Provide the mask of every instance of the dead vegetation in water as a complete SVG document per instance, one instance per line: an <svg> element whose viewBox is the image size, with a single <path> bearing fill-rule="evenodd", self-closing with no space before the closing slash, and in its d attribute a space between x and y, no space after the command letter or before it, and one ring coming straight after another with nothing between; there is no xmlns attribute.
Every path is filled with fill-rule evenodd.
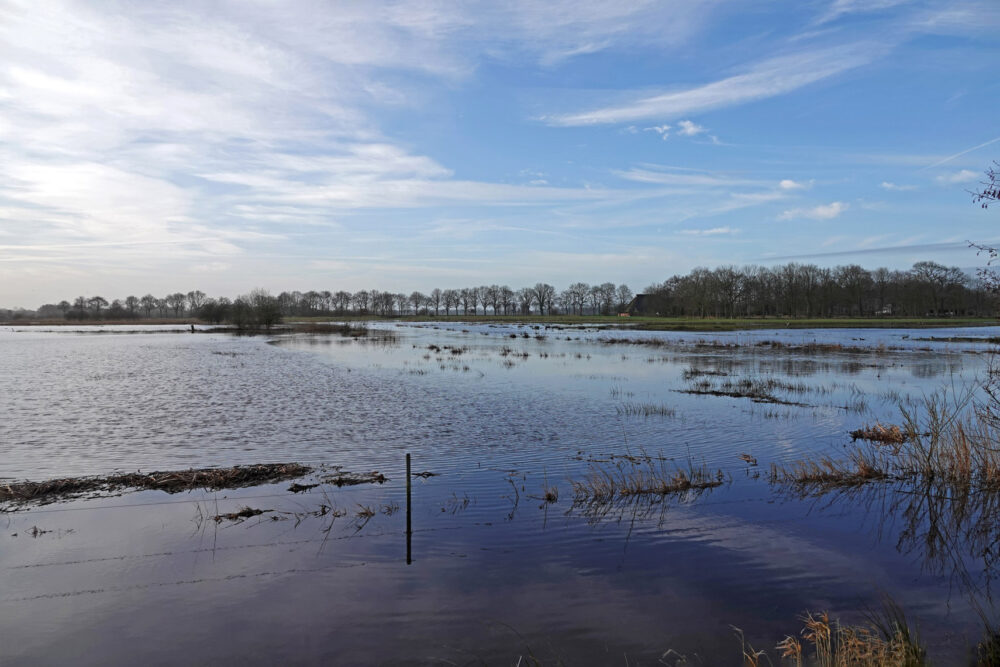
<svg viewBox="0 0 1000 667"><path fill-rule="evenodd" d="M907 436L898 425L892 425L886 426L877 421L875 424L857 429L850 432L852 440L866 440L870 442L874 442L897 445L906 442Z"/></svg>
<svg viewBox="0 0 1000 667"><path fill-rule="evenodd" d="M636 402L624 402L616 406L617 416L638 416L647 417L658 416L671 418L676 417L677 413L675 409L665 404L644 403Z"/></svg>
<svg viewBox="0 0 1000 667"><path fill-rule="evenodd" d="M785 382L773 377L758 378L752 377L744 377L733 379L726 379L720 382L714 382L708 379L702 379L691 383L687 389L676 390L680 393L717 396L736 398L747 398L756 403L765 403L785 405L800 407L814 407L805 403L784 399L775 394L776 390L791 393L807 393L814 390L805 384Z"/></svg>
<svg viewBox="0 0 1000 667"><path fill-rule="evenodd" d="M920 667L927 664L927 653L915 629L911 627L901 607L885 596L880 610L868 610L866 622L854 625L843 624L838 620L832 620L827 612L806 612L800 617L803 627L797 635L788 635L773 648L777 653L777 662L773 661L768 651L755 649L747 640L742 630L735 626L730 626L735 633L741 649L742 664L746 667L760 667L764 665L791 664L800 667L805 664L821 667ZM687 657L670 650L675 665L687 664Z"/></svg>
<svg viewBox="0 0 1000 667"><path fill-rule="evenodd" d="M856 625L845 625L836 620L831 620L827 611L816 614L807 611L800 619L804 625L798 636L787 635L776 647L780 657L798 666L806 662L824 667L916 667L926 664L926 652L915 630L911 628L901 608L889 599L884 599L881 611L869 612L867 623Z"/></svg>
<svg viewBox="0 0 1000 667"><path fill-rule="evenodd" d="M967 389L959 395L950 395L942 391L926 397L921 405L900 405L903 423L899 430L899 442L890 442L888 447L880 440L859 445L842 458L823 456L816 460L803 460L789 464L772 466L771 479L773 483L792 485L802 492L822 492L837 486L855 486L874 481L932 481L954 490L969 489L992 493L1000 491L1000 424L987 410L973 405L973 389ZM893 429L886 429L890 437L895 437Z"/></svg>
<svg viewBox="0 0 1000 667"><path fill-rule="evenodd" d="M176 471L137 472L106 476L65 478L36 482L28 481L0 484L0 502L37 503L44 504L89 493L111 492L125 489L148 490L159 490L172 493L202 488L213 489L239 488L298 478L308 474L313 469L296 463L277 463L240 466L225 468L207 468Z"/></svg>
<svg viewBox="0 0 1000 667"><path fill-rule="evenodd" d="M611 464L593 465L584 480L571 480L575 504L604 504L641 496L662 496L678 494L694 493L719 486L723 483L724 476L721 470L714 472L704 465L698 467L690 463L686 469L678 466L668 466L664 461L645 456L632 458L621 458Z"/></svg>
<svg viewBox="0 0 1000 667"><path fill-rule="evenodd" d="M359 485L362 484L382 484L389 479L385 476L377 471L373 471L364 473L356 473L348 471L338 470L333 474L323 477L322 482L332 484L338 487Z"/></svg>
<svg viewBox="0 0 1000 667"><path fill-rule="evenodd" d="M854 487L874 481L881 481L899 478L899 473L894 474L892 462L881 452L859 447L850 452L846 458L835 458L823 456L815 460L801 460L788 464L778 464L772 463L769 478L773 484L792 485L800 492L821 491L836 487Z"/></svg>
<svg viewBox="0 0 1000 667"><path fill-rule="evenodd" d="M356 338L368 336L371 330L365 325L356 325L349 323L311 323L300 323L293 326L292 330L298 333L321 334L337 334L348 337Z"/></svg>
<svg viewBox="0 0 1000 667"><path fill-rule="evenodd" d="M262 515L274 511L272 510L261 510L245 506L235 512L215 515L210 518L217 523L221 523L225 521L236 523L241 523L249 518Z"/></svg>
<svg viewBox="0 0 1000 667"><path fill-rule="evenodd" d="M883 355L889 353L913 351L927 352L932 350L928 347L912 348L881 343L870 345L858 345L830 342L787 342L778 340L728 339L712 339L700 338L692 340L687 339L604 337L596 340L603 345L624 345L663 348L693 349L704 351L728 351L740 349L773 351L812 355L840 353L849 354Z"/></svg>
<svg viewBox="0 0 1000 667"><path fill-rule="evenodd" d="M306 491L310 490L319 486L319 483L309 484L303 484L293 483L287 490L292 493L302 493Z"/></svg>

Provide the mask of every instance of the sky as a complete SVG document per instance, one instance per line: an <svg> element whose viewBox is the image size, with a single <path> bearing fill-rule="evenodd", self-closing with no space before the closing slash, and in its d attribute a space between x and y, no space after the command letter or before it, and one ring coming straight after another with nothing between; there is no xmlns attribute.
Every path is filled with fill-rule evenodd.
<svg viewBox="0 0 1000 667"><path fill-rule="evenodd" d="M430 290L496 283L511 285L625 282L635 290L699 266L800 262L904 269L923 259L969 268L984 263L965 242L998 243L1000 211L972 205L971 194L1000 152L1000 2L990 0L590 1L285 1L0 0L0 307L30 307L82 295L116 297L201 290L213 296L234 296L259 286L271 290Z"/></svg>

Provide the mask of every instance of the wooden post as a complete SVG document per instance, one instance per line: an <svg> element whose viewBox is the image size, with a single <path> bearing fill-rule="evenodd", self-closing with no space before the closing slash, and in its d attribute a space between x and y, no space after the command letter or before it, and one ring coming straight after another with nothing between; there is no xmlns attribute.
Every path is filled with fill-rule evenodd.
<svg viewBox="0 0 1000 667"><path fill-rule="evenodd" d="M407 549L406 561L408 565L412 563L411 552L411 539L412 535L411 520L411 458L409 452L406 455L406 551Z"/></svg>

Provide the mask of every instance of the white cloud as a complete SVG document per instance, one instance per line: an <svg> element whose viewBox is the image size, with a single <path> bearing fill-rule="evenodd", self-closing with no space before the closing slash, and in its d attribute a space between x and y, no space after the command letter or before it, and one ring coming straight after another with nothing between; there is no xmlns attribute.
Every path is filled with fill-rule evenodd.
<svg viewBox="0 0 1000 667"><path fill-rule="evenodd" d="M976 180L980 176L975 172L967 169L963 169L952 173L939 175L936 179L939 183L946 184L955 184L971 182Z"/></svg>
<svg viewBox="0 0 1000 667"><path fill-rule="evenodd" d="M741 104L784 94L867 63L889 47L861 43L841 47L777 57L757 63L746 72L696 87L652 96L641 97L628 104L600 108L588 111L551 116L544 119L550 124L560 126L578 126L630 122L651 118L670 118L694 112Z"/></svg>
<svg viewBox="0 0 1000 667"><path fill-rule="evenodd" d="M894 182L883 181L880 187L886 190L891 191L912 191L917 189L917 186L913 185L904 185L893 183Z"/></svg>
<svg viewBox="0 0 1000 667"><path fill-rule="evenodd" d="M644 131L651 131L656 133L660 135L663 140L667 140L669 137L669 133L672 126L664 124L665 125L655 126L643 128Z"/></svg>
<svg viewBox="0 0 1000 667"><path fill-rule="evenodd" d="M807 188L811 186L811 180L809 183L799 182L789 179L784 179L780 181L779 186L782 190L798 190Z"/></svg>
<svg viewBox="0 0 1000 667"><path fill-rule="evenodd" d="M681 120L677 123L680 127L679 134L685 136L694 136L705 131L707 129L689 120Z"/></svg>
<svg viewBox="0 0 1000 667"><path fill-rule="evenodd" d="M791 220L804 218L818 220L828 220L836 218L849 208L849 204L836 201L829 204L821 205L811 208L801 208L786 210L778 218L782 220Z"/></svg>
<svg viewBox="0 0 1000 667"><path fill-rule="evenodd" d="M739 229L723 226L725 227L719 227L701 230L695 229L689 229L681 230L677 232L684 235L701 236L731 235L738 233Z"/></svg>

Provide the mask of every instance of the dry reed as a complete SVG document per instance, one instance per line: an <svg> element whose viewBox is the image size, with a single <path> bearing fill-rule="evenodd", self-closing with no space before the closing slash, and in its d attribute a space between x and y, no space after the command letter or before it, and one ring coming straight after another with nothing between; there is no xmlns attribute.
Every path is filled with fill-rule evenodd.
<svg viewBox="0 0 1000 667"><path fill-rule="evenodd" d="M807 644L812 650L812 659L809 664L815 664L821 667L915 667L926 664L926 652L915 633L910 627L900 607L890 600L885 599L881 610L869 613L867 625L843 625L838 621L831 621L828 614L824 612L818 614L808 613L801 617L804 626L800 633L802 639L789 635L776 645L780 658L801 666L806 658ZM744 647L744 660L747 653Z"/></svg>
<svg viewBox="0 0 1000 667"><path fill-rule="evenodd" d="M958 489L1000 490L1000 424L990 419L987 413L973 407L971 390L957 396L949 396L942 391L928 396L917 409L904 405L900 406L904 424L899 429L900 441L887 448L876 442L857 447L844 459L821 458L817 461L800 461L787 465L772 465L771 482L796 484L801 487L812 486L821 492L825 487L857 485L877 480L928 480Z"/></svg>
<svg viewBox="0 0 1000 667"><path fill-rule="evenodd" d="M593 503L612 503L618 500L641 496L660 496L701 490L722 485L723 477L721 470L714 473L705 466L695 467L692 463L686 470L680 467L668 468L664 461L647 456L619 458L614 464L592 466L587 476L581 481L571 481L576 502Z"/></svg>

